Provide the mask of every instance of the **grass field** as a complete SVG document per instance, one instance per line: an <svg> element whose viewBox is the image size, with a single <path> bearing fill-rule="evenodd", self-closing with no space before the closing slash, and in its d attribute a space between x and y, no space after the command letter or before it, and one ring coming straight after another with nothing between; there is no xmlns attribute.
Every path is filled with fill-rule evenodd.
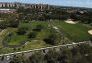
<svg viewBox="0 0 92 63"><path fill-rule="evenodd" d="M20 43L21 43L27 39L27 36L23 35L17 36L19 35L16 35L12 37L11 38L8 43L8 45L20 45Z"/></svg>
<svg viewBox="0 0 92 63"><path fill-rule="evenodd" d="M91 36L88 32L88 30L92 29L91 27L88 27L82 24L83 23L71 24L66 23L63 21L55 21L53 22L55 26L59 27L61 30L62 31L63 31L66 36L73 41L78 41L89 40Z"/></svg>

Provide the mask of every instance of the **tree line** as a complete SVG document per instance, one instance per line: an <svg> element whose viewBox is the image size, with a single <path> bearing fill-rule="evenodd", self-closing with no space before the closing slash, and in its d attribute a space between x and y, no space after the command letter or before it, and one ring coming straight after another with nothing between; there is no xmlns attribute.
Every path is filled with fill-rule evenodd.
<svg viewBox="0 0 92 63"><path fill-rule="evenodd" d="M91 22L92 18L92 11L89 11L85 10L87 11L82 10L83 12L84 13L80 13L81 10L76 11L72 13L67 12L67 9L63 10L64 9L56 8L52 7L51 9L46 9L40 10L42 9L37 9L31 8L33 9L29 8L20 7L16 9L16 13L10 14L0 14L0 19L3 19L5 21L1 22L0 20L0 28L3 29L1 28L12 27L16 27L19 23L20 22L24 20L30 21L35 20L36 21L40 21L55 20L59 20L63 21L69 19L73 19L75 21L79 21L79 22L92 25L92 20ZM72 9L71 11L73 11Z"/></svg>

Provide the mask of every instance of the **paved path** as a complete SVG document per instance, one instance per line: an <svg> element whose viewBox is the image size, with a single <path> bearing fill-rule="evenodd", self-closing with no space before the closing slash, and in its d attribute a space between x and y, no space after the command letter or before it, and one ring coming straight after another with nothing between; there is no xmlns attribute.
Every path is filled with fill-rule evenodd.
<svg viewBox="0 0 92 63"><path fill-rule="evenodd" d="M25 53L27 53L35 51L45 50L50 49L62 47L72 46L80 44L85 44L91 42L89 41L85 41L83 42L75 43L73 42L72 44L68 44L55 46L43 48L31 50L25 51L17 52L6 54L1 54L0 56L6 56L18 54Z"/></svg>

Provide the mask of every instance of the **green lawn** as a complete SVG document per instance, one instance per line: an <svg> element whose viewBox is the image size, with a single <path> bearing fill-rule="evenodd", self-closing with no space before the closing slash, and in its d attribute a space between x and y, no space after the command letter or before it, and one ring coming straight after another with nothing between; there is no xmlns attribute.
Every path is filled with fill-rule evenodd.
<svg viewBox="0 0 92 63"><path fill-rule="evenodd" d="M87 27L80 23L74 24L70 24L66 23L63 21L57 21L53 22L54 24L54 25L58 26L61 30L62 31L63 31L66 36L70 39L74 41L78 41L89 40L89 39L91 36L92 35L88 34L88 30L92 29L92 28Z"/></svg>
<svg viewBox="0 0 92 63"><path fill-rule="evenodd" d="M23 35L16 35L12 37L11 37L8 43L8 45L19 45L25 41L27 40L27 36Z"/></svg>
<svg viewBox="0 0 92 63"><path fill-rule="evenodd" d="M29 50L32 49L30 50L34 49L45 48L43 47L52 46L50 45L45 43L44 41L40 40L33 40L29 42L22 48L20 49L23 50Z"/></svg>
<svg viewBox="0 0 92 63"><path fill-rule="evenodd" d="M31 28L35 28L37 24L38 25L41 25L45 27L43 28L48 28L48 22L44 21L39 21L41 22L37 21L34 21L36 22L32 21L31 24Z"/></svg>

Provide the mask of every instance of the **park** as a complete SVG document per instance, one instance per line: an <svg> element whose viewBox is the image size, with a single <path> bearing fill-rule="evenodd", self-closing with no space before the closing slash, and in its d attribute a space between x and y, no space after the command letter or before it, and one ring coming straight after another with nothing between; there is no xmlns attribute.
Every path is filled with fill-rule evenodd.
<svg viewBox="0 0 92 63"><path fill-rule="evenodd" d="M90 27L90 26L86 24L87 25L80 23L74 23L74 24L69 22L57 20L52 20L50 21L37 21L25 22L21 22L18 26L17 28L13 28L9 27L5 29L0 32L0 39L2 39L2 41L0 41L0 46L1 44L0 48L1 52L0 50L0 54L4 53L8 53L20 51L30 50L42 48L53 46L57 45L68 44L74 42L78 43L78 42L82 41L80 42L85 41L89 41L91 39L92 35L89 33L87 32L92 29L92 27ZM58 31L59 29L59 33Z"/></svg>

